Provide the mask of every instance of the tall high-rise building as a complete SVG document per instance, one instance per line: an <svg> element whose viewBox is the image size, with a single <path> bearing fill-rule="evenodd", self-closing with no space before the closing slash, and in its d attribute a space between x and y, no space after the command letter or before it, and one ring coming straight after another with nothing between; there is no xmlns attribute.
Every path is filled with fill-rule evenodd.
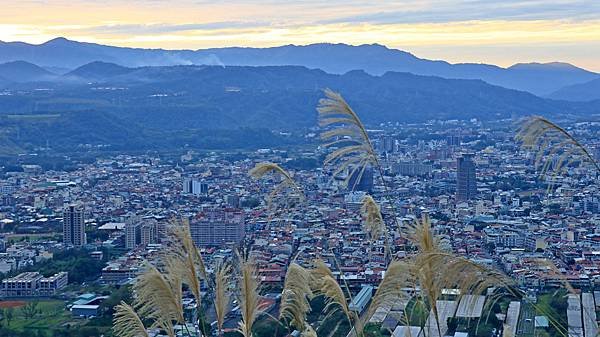
<svg viewBox="0 0 600 337"><path fill-rule="evenodd" d="M66 245L70 245L76 247L80 247L86 244L85 224L85 220L83 207L79 205L72 204L65 207L63 211L63 241Z"/></svg>
<svg viewBox="0 0 600 337"><path fill-rule="evenodd" d="M245 229L244 212L239 209L227 208L223 209L219 208L205 211L201 213L198 219L195 219L190 222L190 230L192 238L196 244L200 246L215 245L219 245L232 243L237 244L243 240L245 233Z"/></svg>
<svg viewBox="0 0 600 337"><path fill-rule="evenodd" d="M380 148L382 152L392 153L395 152L396 146L396 139L392 136L386 135L388 136L383 136L381 139Z"/></svg>
<svg viewBox="0 0 600 337"><path fill-rule="evenodd" d="M451 136L447 136L446 140L449 147L456 147L460 146L461 142L461 137L456 135L449 135Z"/></svg>
<svg viewBox="0 0 600 337"><path fill-rule="evenodd" d="M204 195L208 195L208 191L209 187L208 183L205 182L197 179L189 178L184 178L183 181L182 188L182 192L185 194Z"/></svg>
<svg viewBox="0 0 600 337"><path fill-rule="evenodd" d="M457 158L457 180L456 199L459 201L467 201L475 198L477 193L476 178L476 166L473 160L474 154L464 154Z"/></svg>
<svg viewBox="0 0 600 337"><path fill-rule="evenodd" d="M140 245L141 241L141 218L138 216L132 216L128 218L125 224L125 245L126 249L133 249Z"/></svg>
<svg viewBox="0 0 600 337"><path fill-rule="evenodd" d="M182 190L183 194L192 194L192 184L193 180L190 178L183 178L182 186Z"/></svg>
<svg viewBox="0 0 600 337"><path fill-rule="evenodd" d="M407 176L424 176L431 175L433 169L433 165L425 163L408 161L403 161L392 164L392 171L400 175Z"/></svg>
<svg viewBox="0 0 600 337"><path fill-rule="evenodd" d="M235 194L230 194L226 196L226 202L229 207L235 208L239 208L240 206L240 199L239 195Z"/></svg>
<svg viewBox="0 0 600 337"><path fill-rule="evenodd" d="M145 246L149 244L153 244L158 243L158 224L156 220L152 219L144 219L144 222L141 226L141 245Z"/></svg>
<svg viewBox="0 0 600 337"><path fill-rule="evenodd" d="M350 171L352 174L348 180L348 189L352 191L356 191L371 192L373 188L373 184L374 176L373 167L367 166L363 170L359 168L352 173L352 170Z"/></svg>

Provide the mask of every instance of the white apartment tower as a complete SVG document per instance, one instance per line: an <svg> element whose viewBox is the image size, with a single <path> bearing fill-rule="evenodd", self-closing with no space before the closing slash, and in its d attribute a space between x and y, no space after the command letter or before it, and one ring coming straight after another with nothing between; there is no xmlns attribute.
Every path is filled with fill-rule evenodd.
<svg viewBox="0 0 600 337"><path fill-rule="evenodd" d="M127 220L125 226L125 245L126 249L133 249L140 245L141 241L141 218L138 216L130 216Z"/></svg>

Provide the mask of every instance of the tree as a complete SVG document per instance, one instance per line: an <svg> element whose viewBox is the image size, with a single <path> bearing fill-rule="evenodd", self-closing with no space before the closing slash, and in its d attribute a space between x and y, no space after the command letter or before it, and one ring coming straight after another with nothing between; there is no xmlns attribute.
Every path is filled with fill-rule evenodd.
<svg viewBox="0 0 600 337"><path fill-rule="evenodd" d="M258 321L253 327L253 335L260 337L281 337L285 336L290 333L287 328L279 321L274 320L274 319L269 317Z"/></svg>
<svg viewBox="0 0 600 337"><path fill-rule="evenodd" d="M10 324L14 317L14 309L12 308L8 308L4 310L4 315L3 315L7 323L7 326L10 326Z"/></svg>
<svg viewBox="0 0 600 337"><path fill-rule="evenodd" d="M108 254L105 253L105 259L100 261L92 258L87 250L83 249L75 249L56 253L52 259L41 264L34 265L30 270L36 270L45 276L49 276L61 271L66 271L69 275L69 283L80 283L94 280L100 276L102 269L105 265Z"/></svg>
<svg viewBox="0 0 600 337"><path fill-rule="evenodd" d="M121 287L111 292L109 297L102 302L100 306L100 310L104 316L112 317L114 313L114 307L120 303L123 302L130 304L133 299L131 290L131 286L127 285Z"/></svg>
<svg viewBox="0 0 600 337"><path fill-rule="evenodd" d="M98 328L94 327L84 327L86 326L79 328L78 327L77 332L73 333L72 332L72 336L77 337L99 336L100 336L100 332Z"/></svg>
<svg viewBox="0 0 600 337"><path fill-rule="evenodd" d="M31 319L35 317L37 314L41 313L41 309L38 309L39 302L37 301L31 301L21 308L22 315L27 319Z"/></svg>

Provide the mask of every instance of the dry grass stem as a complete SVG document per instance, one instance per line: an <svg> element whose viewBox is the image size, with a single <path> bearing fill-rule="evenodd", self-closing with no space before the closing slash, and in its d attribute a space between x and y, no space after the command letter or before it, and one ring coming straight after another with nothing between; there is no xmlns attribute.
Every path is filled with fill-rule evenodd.
<svg viewBox="0 0 600 337"><path fill-rule="evenodd" d="M215 289L214 302L217 320L218 334L220 335L223 330L223 326L226 315L228 311L228 306L230 299L230 293L229 284L231 269L230 265L226 264L219 264L215 271Z"/></svg>
<svg viewBox="0 0 600 337"><path fill-rule="evenodd" d="M369 314L366 316L370 317L379 307L386 306L391 306L397 303L401 300L408 300L410 296L403 290L409 286L410 274L410 265L405 262L394 260L389 265L385 273L384 277L380 283L371 303L369 307Z"/></svg>
<svg viewBox="0 0 600 337"><path fill-rule="evenodd" d="M537 169L540 169L542 176L546 175L552 166L553 176L555 176L565 168L575 163L590 162L600 174L600 167L598 163L592 156L585 146L583 145L565 129L543 117L539 116L532 116L524 120L515 138L519 142L521 143L523 148L536 151L535 165Z"/></svg>
<svg viewBox="0 0 600 337"><path fill-rule="evenodd" d="M307 324L305 329L303 330L301 335L299 336L302 337L317 337L317 333L316 332L311 326Z"/></svg>
<svg viewBox="0 0 600 337"><path fill-rule="evenodd" d="M184 221L171 228L170 242L163 258L165 264L170 268L172 272L181 275L183 283L189 287L199 306L201 302L200 281L202 279L208 280L205 265L201 255L191 236L189 225L188 221Z"/></svg>
<svg viewBox="0 0 600 337"><path fill-rule="evenodd" d="M295 263L291 263L287 271L281 300L280 317L288 321L291 326L293 326L300 331L304 331L307 327L306 320L307 313L311 310L310 300L315 296L311 288L312 278L310 271Z"/></svg>
<svg viewBox="0 0 600 337"><path fill-rule="evenodd" d="M259 282L254 261L248 256L240 256L240 276L238 285L240 294L238 299L240 306L242 318L239 324L238 331L245 337L252 337L252 326L260 313L259 302L260 298L259 294L260 282Z"/></svg>
<svg viewBox="0 0 600 337"><path fill-rule="evenodd" d="M279 175L282 179L280 183L276 185L270 193L267 199L268 208L272 208L276 204L276 202L281 195L285 199L287 195L284 191L288 190L298 196L302 200L305 198L302 190L296 183L291 175L277 164L270 162L262 162L255 165L256 166L247 173L255 179L260 179L269 174Z"/></svg>
<svg viewBox="0 0 600 337"><path fill-rule="evenodd" d="M333 174L335 176L350 170L346 177L346 186L349 182L351 176L358 175L356 180L358 183L368 165L379 166L378 158L370 140L366 129L358 116L338 92L336 93L329 89L325 89L325 95L326 97L320 100L317 109L319 116L319 125L326 130L321 133L321 139L325 142L324 147L334 149L325 159L325 165L332 164L338 165ZM353 190L355 186L349 186Z"/></svg>
<svg viewBox="0 0 600 337"><path fill-rule="evenodd" d="M370 240L375 240L380 239L381 235L385 234L386 230L384 221L380 211L380 207L371 196L367 195L363 199L361 210L362 218L363 216L364 231L369 234Z"/></svg>
<svg viewBox="0 0 600 337"><path fill-rule="evenodd" d="M139 276L134 286L134 291L137 296L135 300L135 304L141 316L155 320L154 326L165 328L163 325L173 322L184 323L184 318L182 302L182 283L181 276L175 273L171 274L169 270L165 276L153 266L149 266L143 274Z"/></svg>
<svg viewBox="0 0 600 337"><path fill-rule="evenodd" d="M132 307L124 302L119 303L115 308L113 323L113 332L118 337L149 337L146 328L138 315Z"/></svg>

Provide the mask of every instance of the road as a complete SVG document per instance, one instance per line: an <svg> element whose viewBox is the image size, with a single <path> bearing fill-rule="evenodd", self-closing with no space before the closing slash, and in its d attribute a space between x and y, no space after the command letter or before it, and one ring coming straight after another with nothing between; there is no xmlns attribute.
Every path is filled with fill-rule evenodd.
<svg viewBox="0 0 600 337"><path fill-rule="evenodd" d="M535 315L536 311L532 304L525 301L521 302L521 312L517 329L517 337L530 337L534 336L535 328Z"/></svg>

